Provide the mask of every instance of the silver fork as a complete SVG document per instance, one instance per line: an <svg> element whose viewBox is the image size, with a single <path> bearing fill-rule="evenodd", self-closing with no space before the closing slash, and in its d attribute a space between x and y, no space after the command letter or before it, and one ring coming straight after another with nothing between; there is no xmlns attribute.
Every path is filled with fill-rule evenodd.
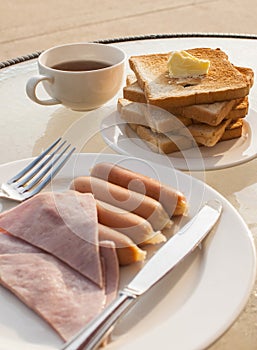
<svg viewBox="0 0 257 350"><path fill-rule="evenodd" d="M5 198L21 202L33 196L41 191L61 169L75 150L75 147L70 148L72 144L67 144L67 141L62 141L61 136L51 145L16 175L1 185L0 198Z"/></svg>

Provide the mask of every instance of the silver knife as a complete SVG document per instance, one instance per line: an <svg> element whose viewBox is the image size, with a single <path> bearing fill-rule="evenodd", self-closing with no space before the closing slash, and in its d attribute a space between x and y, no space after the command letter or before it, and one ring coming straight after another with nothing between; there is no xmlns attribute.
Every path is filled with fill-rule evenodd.
<svg viewBox="0 0 257 350"><path fill-rule="evenodd" d="M197 214L181 229L160 248L157 252L146 264L129 284L123 289L119 291L118 296L103 312L84 328L72 339L63 346L60 350L93 350L98 346L111 328L119 318L120 316L124 314L140 295L144 294L148 290L162 278L184 258L198 246L211 230L219 218L222 211L222 204L217 200L211 200L205 204Z"/></svg>

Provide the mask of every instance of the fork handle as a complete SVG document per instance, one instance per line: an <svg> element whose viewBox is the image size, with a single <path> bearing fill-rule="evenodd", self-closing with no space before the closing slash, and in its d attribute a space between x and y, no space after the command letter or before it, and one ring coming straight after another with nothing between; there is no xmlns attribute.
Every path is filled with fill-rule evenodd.
<svg viewBox="0 0 257 350"><path fill-rule="evenodd" d="M101 314L92 321L89 325L84 328L72 339L69 342L65 343L61 350L81 350L85 348L87 350L93 350L100 344L104 337L110 329L116 322L119 318L133 303L136 299L136 295L131 294L124 290L120 291L118 296L110 305L105 308Z"/></svg>

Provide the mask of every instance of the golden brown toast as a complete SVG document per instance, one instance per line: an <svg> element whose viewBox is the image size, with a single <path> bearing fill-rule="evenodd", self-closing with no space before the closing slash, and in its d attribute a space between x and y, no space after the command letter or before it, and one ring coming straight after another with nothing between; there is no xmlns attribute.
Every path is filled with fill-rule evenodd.
<svg viewBox="0 0 257 350"><path fill-rule="evenodd" d="M150 128L141 125L135 124L128 124L131 129L145 142L150 149L156 153L166 154L170 154L178 151L183 150L189 149L196 146L196 141L199 146L204 146L199 142L202 139L195 137L195 141L186 137L187 136L170 134L167 135L153 132ZM243 122L240 118L238 121L229 124L224 131L222 135L216 143L241 137L243 126Z"/></svg>
<svg viewBox="0 0 257 350"><path fill-rule="evenodd" d="M128 124L131 128L148 146L150 149L156 153L163 153L168 154L182 150L188 149L194 147L194 141L182 135L173 135L170 137L168 137L164 134L159 133L155 133L149 128L141 125L135 124Z"/></svg>
<svg viewBox="0 0 257 350"><path fill-rule="evenodd" d="M235 67L238 71L246 76L248 83L251 89L252 85L253 87L254 81L254 73L252 69L247 67L235 66Z"/></svg>
<svg viewBox="0 0 257 350"><path fill-rule="evenodd" d="M211 62L208 74L201 76L198 80L187 78L182 80L169 77L167 69L167 63L170 53L151 54L147 55L135 56L130 57L129 62L131 68L135 73L139 86L144 92L146 99L149 103L165 109L173 107L210 103L241 98L247 96L250 88L250 84L244 73L242 73L230 63L226 54L219 49L201 48L185 50L199 59L207 59Z"/></svg>
<svg viewBox="0 0 257 350"><path fill-rule="evenodd" d="M216 145L216 144L221 138L229 124L230 124L231 120L226 119L216 126L212 126L205 124L193 124L188 127L188 129L195 140L199 145L207 146L208 147L212 147Z"/></svg>
<svg viewBox="0 0 257 350"><path fill-rule="evenodd" d="M229 113L226 117L226 119L229 119L236 120L240 118L244 118L248 113L249 105L248 98L246 97L237 104L234 107Z"/></svg>
<svg viewBox="0 0 257 350"><path fill-rule="evenodd" d="M119 98L117 104L117 109L122 119L129 123L141 124L149 127L156 132L163 133L173 131L192 124L192 120L190 118L182 117L177 117L166 111L157 107L148 105L143 103L132 102L125 99Z"/></svg>
<svg viewBox="0 0 257 350"><path fill-rule="evenodd" d="M177 116L182 117L192 118L193 120L211 125L218 125L224 118L229 119L234 119L243 118L248 112L248 98L246 97L243 99L237 99L229 101L225 101L217 102L210 104L201 104L189 106L181 107L174 107L166 108L169 112ZM124 98L136 102L147 103L144 92L140 87L137 82L135 75L128 75L126 81L127 85L128 86L124 87L123 94ZM240 67L236 66L235 68L243 74L244 74L251 88L254 80L254 73L252 69L244 67Z"/></svg>
<svg viewBox="0 0 257 350"><path fill-rule="evenodd" d="M179 117L184 117L192 119L199 122L204 123L211 125L218 125L224 118L229 119L235 119L242 118L247 115L248 111L248 98L246 96L243 100L239 99L234 100L217 102L210 104L199 104L190 106L180 107L175 107L167 108L166 110L175 115ZM134 84L124 87L124 99L128 100L132 102L147 103L142 90L136 82Z"/></svg>
<svg viewBox="0 0 257 350"><path fill-rule="evenodd" d="M143 103L132 102L122 98L119 98L117 104L117 109L120 114L121 118L128 123L132 123L139 124L150 127L152 131L161 133L170 132L192 124L199 125L203 125L203 131L205 127L206 132L209 130L214 132L219 129L217 127L223 123L221 122L217 125L211 125L204 123L198 121L190 118L182 117L177 117L168 112L157 107L148 105ZM233 121L237 120L246 116L248 109L248 103L247 98L236 105L224 120L225 121L229 119ZM195 127L192 127L192 130L195 130Z"/></svg>
<svg viewBox="0 0 257 350"><path fill-rule="evenodd" d="M238 138L242 135L243 125L243 121L240 117L239 119L230 123L225 130L225 131L220 140L221 141L229 140L233 139Z"/></svg>
<svg viewBox="0 0 257 350"><path fill-rule="evenodd" d="M207 124L199 123L192 123L188 125L183 124L177 117L171 115L168 112L158 108L158 109L151 108L151 115L147 116L148 109L146 104L130 102L130 101L123 99L119 99L117 108L122 119L126 121L133 129L137 133L139 137L148 142L152 148L158 149L157 145L160 144L160 150L165 153L173 152L178 149L184 149L193 147L194 142L200 145L211 147L215 145L221 139L225 132L227 132L227 138L231 137L227 131L229 129L235 129L237 125L238 127L239 121L232 121L229 119L224 119L218 126L211 126ZM236 137L236 131L233 131L233 137Z"/></svg>

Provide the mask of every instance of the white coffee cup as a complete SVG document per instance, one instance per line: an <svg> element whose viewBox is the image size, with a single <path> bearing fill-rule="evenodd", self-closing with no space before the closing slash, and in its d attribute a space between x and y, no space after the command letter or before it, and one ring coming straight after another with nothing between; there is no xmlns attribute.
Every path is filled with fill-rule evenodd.
<svg viewBox="0 0 257 350"><path fill-rule="evenodd" d="M26 85L26 90L27 94L33 101L42 105L51 105L62 104L67 107L76 110L90 110L99 107L107 102L115 96L121 87L123 80L126 55L123 50L114 46L102 44L81 42L83 43L79 43L67 44L51 48L41 53L38 59L38 65L39 75L34 76L29 79ZM42 99L37 96L37 85L42 82L44 88L51 98L49 99ZM64 63L68 63L66 67L62 67ZM94 66L98 63L101 68ZM75 64L76 67L70 67ZM85 70L86 68L91 70Z"/></svg>

